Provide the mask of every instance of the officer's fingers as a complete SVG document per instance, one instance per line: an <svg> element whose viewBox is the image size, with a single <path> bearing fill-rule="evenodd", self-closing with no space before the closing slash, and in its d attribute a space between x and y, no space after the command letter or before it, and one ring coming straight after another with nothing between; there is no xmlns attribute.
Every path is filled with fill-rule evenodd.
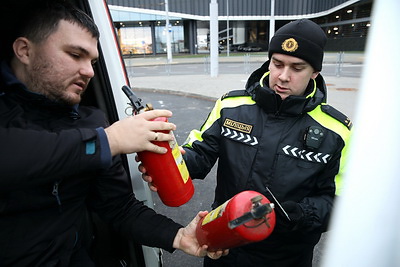
<svg viewBox="0 0 400 267"><path fill-rule="evenodd" d="M179 149L182 155L184 155L186 152L181 145L180 147L179 145Z"/></svg>
<svg viewBox="0 0 400 267"><path fill-rule="evenodd" d="M153 181L151 176L150 176L145 173L143 173L142 176L142 178L145 182L150 183Z"/></svg>
<svg viewBox="0 0 400 267"><path fill-rule="evenodd" d="M148 183L149 189L154 192L157 192L157 186L156 188L153 184L152 186L152 183Z"/></svg>
<svg viewBox="0 0 400 267"><path fill-rule="evenodd" d="M138 167L139 172L143 173L142 174L142 175L146 175L146 171L147 173L146 169L143 164L139 164Z"/></svg>

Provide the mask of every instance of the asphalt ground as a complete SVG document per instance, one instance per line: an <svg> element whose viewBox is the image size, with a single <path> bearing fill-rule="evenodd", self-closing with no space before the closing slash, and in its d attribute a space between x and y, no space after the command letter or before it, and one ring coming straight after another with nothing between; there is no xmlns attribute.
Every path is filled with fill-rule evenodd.
<svg viewBox="0 0 400 267"><path fill-rule="evenodd" d="M164 59L152 58L142 58L140 59L129 59L127 63L131 86L144 103L150 103L156 108L163 108L170 109L174 114L170 121L178 125L174 135L180 145L184 142L190 130L201 126L214 104L215 100L230 89L242 89L250 73L226 73L220 74L216 77L211 77L208 73L196 71L190 72L190 66L205 64L199 59L175 59L175 63L166 65ZM189 202L178 208L168 207L161 202L156 193L152 193L156 211L167 216L184 225L188 224L195 216L199 210L209 210L214 197L216 170L215 166L204 180L194 180L195 194ZM343 112L351 118L354 112L359 88L360 73L348 75L343 71L339 75L328 73L324 76L328 89L328 102ZM163 260L163 267L195 267L202 266L202 259L190 256L176 250L173 254L164 251ZM322 239L315 249L313 267L319 266L323 253L324 241L329 233L323 235ZM243 67L243 63L239 60L226 59L221 64L238 65ZM173 73L176 65L184 66L189 71L184 74ZM140 68L149 68L151 74L140 76L135 75ZM256 62L251 62L250 66L255 69L262 64L262 60L257 59ZM354 60L354 62L343 63L341 67L347 64L362 66L362 60ZM324 67L335 63L326 62ZM156 68L162 68L157 74Z"/></svg>
<svg viewBox="0 0 400 267"><path fill-rule="evenodd" d="M177 140L178 144L182 144L191 130L199 127L206 118L213 105L213 101L198 97L186 96L168 93L163 93L151 91L136 91L137 95L142 99L144 103L151 103L156 108L170 108L174 114L170 121L176 124L177 128L174 134ZM183 225L187 225L196 215L199 210L208 210L210 212L214 194L214 189L216 185L216 168L214 167L205 180L192 180L196 191L190 201L179 207L169 207L163 204L156 193L152 193L154 204L154 210L171 218L175 221ZM190 256L180 251L176 251L172 254L164 251L163 258L163 267L195 267L202 266L202 258Z"/></svg>

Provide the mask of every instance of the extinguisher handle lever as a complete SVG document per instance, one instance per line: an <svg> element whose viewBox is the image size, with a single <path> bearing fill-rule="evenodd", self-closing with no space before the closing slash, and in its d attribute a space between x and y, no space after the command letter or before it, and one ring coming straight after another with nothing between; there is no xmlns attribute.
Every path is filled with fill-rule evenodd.
<svg viewBox="0 0 400 267"><path fill-rule="evenodd" d="M125 84L122 88L123 91L129 99L131 103L132 107L134 113L138 113L140 111L145 108L142 103L142 100L136 96L136 95L132 90L131 88L126 85Z"/></svg>
<svg viewBox="0 0 400 267"><path fill-rule="evenodd" d="M243 215L233 220L228 223L228 228L233 229L250 221L254 219L260 219L264 217L266 215L272 212L273 207L274 207L272 203L267 203L263 205L258 205L255 207L253 207L251 211L246 213Z"/></svg>

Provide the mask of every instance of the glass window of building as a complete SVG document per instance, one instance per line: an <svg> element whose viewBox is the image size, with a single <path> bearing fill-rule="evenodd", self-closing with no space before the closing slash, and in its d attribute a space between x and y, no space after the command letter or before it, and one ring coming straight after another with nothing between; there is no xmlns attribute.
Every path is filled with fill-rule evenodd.
<svg viewBox="0 0 400 267"><path fill-rule="evenodd" d="M122 51L124 55L143 54L149 54L153 52L153 48L151 34L151 28L149 27L149 23L138 22L137 24L132 27L124 27L120 29L120 43Z"/></svg>

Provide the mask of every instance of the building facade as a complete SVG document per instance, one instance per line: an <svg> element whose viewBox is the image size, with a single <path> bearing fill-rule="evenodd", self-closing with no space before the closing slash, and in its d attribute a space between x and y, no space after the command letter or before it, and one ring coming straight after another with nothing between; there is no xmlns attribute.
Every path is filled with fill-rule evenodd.
<svg viewBox="0 0 400 267"><path fill-rule="evenodd" d="M253 0L249 1L237 0L214 0L218 5L219 42L221 49L228 49L232 51L267 51L270 35L270 23L275 26L273 31L293 20L301 18L308 18L319 24L324 30L328 37L327 51L364 51L369 26L373 0ZM172 54L185 53L195 54L209 51L210 0L107 0L117 31L122 50L125 55L156 54L166 53L167 45L167 33L170 33Z"/></svg>

